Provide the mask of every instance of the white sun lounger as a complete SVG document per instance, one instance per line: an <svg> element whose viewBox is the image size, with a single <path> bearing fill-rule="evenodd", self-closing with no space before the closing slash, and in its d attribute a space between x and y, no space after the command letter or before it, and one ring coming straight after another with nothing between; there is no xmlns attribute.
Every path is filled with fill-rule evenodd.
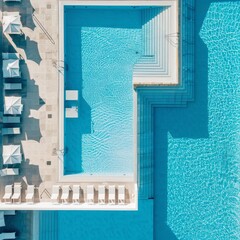
<svg viewBox="0 0 240 240"><path fill-rule="evenodd" d="M65 185L63 186L62 187L62 194L61 198L62 202L63 202L67 203L69 200L69 193L71 189L69 185Z"/></svg>
<svg viewBox="0 0 240 240"><path fill-rule="evenodd" d="M21 190L22 188L21 183L15 183L14 186L14 194L12 196L12 200L13 202L16 201L19 203L21 202Z"/></svg>
<svg viewBox="0 0 240 240"><path fill-rule="evenodd" d="M101 204L105 204L105 185L99 185L98 188L98 203Z"/></svg>
<svg viewBox="0 0 240 240"><path fill-rule="evenodd" d="M80 186L78 185L73 185L72 190L73 190L73 194L72 199L74 203L79 203L80 201Z"/></svg>
<svg viewBox="0 0 240 240"><path fill-rule="evenodd" d="M3 197L3 199L5 202L9 201L7 202L11 202L11 198L13 194L13 188L12 190L13 185L6 185L5 188L5 193Z"/></svg>
<svg viewBox="0 0 240 240"><path fill-rule="evenodd" d="M94 204L94 186L92 185L88 185L87 188L87 203L90 204Z"/></svg>
<svg viewBox="0 0 240 240"><path fill-rule="evenodd" d="M52 190L51 201L52 199L53 203L58 203L59 201L60 194L59 191L61 189L59 185L53 185Z"/></svg>
<svg viewBox="0 0 240 240"><path fill-rule="evenodd" d="M4 90L21 90L22 88L22 84L20 83L4 83Z"/></svg>
<svg viewBox="0 0 240 240"><path fill-rule="evenodd" d="M0 240L17 239L16 238L16 233L14 232L4 232L0 234Z"/></svg>
<svg viewBox="0 0 240 240"><path fill-rule="evenodd" d="M66 108L65 111L66 111L65 114L66 118L78 118L78 107L74 106L70 108Z"/></svg>
<svg viewBox="0 0 240 240"><path fill-rule="evenodd" d="M11 135L20 134L21 132L20 133L20 128L3 128L2 131L2 135Z"/></svg>
<svg viewBox="0 0 240 240"><path fill-rule="evenodd" d="M115 185L110 185L109 188L109 204L115 204L115 200L116 196L115 197L115 192L116 188L115 190Z"/></svg>
<svg viewBox="0 0 240 240"><path fill-rule="evenodd" d="M78 90L66 90L65 94L66 96L66 100L73 100L77 101L78 99Z"/></svg>
<svg viewBox="0 0 240 240"><path fill-rule="evenodd" d="M118 204L125 204L125 185L119 185L118 188Z"/></svg>
<svg viewBox="0 0 240 240"><path fill-rule="evenodd" d="M27 202L32 203L34 203L34 198L35 186L33 185L28 185L26 194L26 198L25 198Z"/></svg>

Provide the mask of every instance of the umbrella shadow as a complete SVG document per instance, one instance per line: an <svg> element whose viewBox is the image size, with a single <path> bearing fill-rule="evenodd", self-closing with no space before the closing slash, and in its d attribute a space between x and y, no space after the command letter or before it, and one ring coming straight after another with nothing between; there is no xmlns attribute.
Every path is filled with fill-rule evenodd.
<svg viewBox="0 0 240 240"><path fill-rule="evenodd" d="M26 58L33 61L39 65L41 63L42 59L39 52L38 48L38 44L36 41L32 40L27 36L27 37L23 34L21 35L12 35L11 37L13 41L18 48L22 48L24 51L26 55Z"/></svg>
<svg viewBox="0 0 240 240"><path fill-rule="evenodd" d="M39 117L35 118L35 116L31 116L31 110L39 110L45 103L43 99L39 96L39 88L34 79L30 79L29 72L26 64L25 63L21 63L22 76L25 78L21 80L22 85L22 89L21 93L23 108L22 116L21 133L20 135L15 135L14 138L12 136L8 136L4 139L6 143L10 143L11 142L15 144L19 143L23 140L34 140L39 142L42 137L42 135L40 129L40 122L38 118Z"/></svg>
<svg viewBox="0 0 240 240"><path fill-rule="evenodd" d="M36 26L33 20L32 16L35 11L30 0L22 0L20 10L21 19L23 27L26 27L32 29L30 30L34 30L36 27Z"/></svg>
<svg viewBox="0 0 240 240"><path fill-rule="evenodd" d="M3 9L1 10L8 12L19 12L21 17L21 20L23 27L26 27L32 30L33 30L37 27L36 26L33 20L32 15L33 14L35 10L32 5L30 0L22 0L21 3L13 2L4 2L3 6L2 7Z"/></svg>
<svg viewBox="0 0 240 240"><path fill-rule="evenodd" d="M32 14L33 14L35 10L33 7L32 10L30 14L29 13L25 13L25 12L20 13L22 25L24 27L26 27L34 31L34 30L36 27L36 26L33 20Z"/></svg>
<svg viewBox="0 0 240 240"><path fill-rule="evenodd" d="M30 113L30 110L39 110L45 103L45 102L39 95L39 88L34 79L23 79L22 82L22 99L23 97L25 102L24 107L25 105L24 110L27 114L29 117Z"/></svg>
<svg viewBox="0 0 240 240"><path fill-rule="evenodd" d="M24 124L22 126L22 132L24 133L25 139L26 140L34 140L40 142L40 140L42 136L40 129L39 119L34 118L30 117L26 119L25 118Z"/></svg>
<svg viewBox="0 0 240 240"><path fill-rule="evenodd" d="M41 63L42 59L39 52L38 48L38 44L37 42L32 40L28 37L26 37L26 46L27 46L25 50L26 56L28 60L31 60L35 62L39 65Z"/></svg>
<svg viewBox="0 0 240 240"><path fill-rule="evenodd" d="M42 182L42 180L39 169L39 166L37 165L30 164L30 160L28 159L26 159L22 164L22 171L21 175L26 177L26 183L29 185L35 185L35 187L39 187Z"/></svg>
<svg viewBox="0 0 240 240"><path fill-rule="evenodd" d="M24 123L22 126L22 132L26 134L24 136L25 140L34 140L40 142L40 140L42 136L40 129L40 120L38 119L33 117L29 117L31 114L31 110L39 110L45 103L43 99L39 96L39 91L38 84L37 86L35 80L31 79L28 81L27 79L25 82L22 95L23 97L23 101L24 105L23 114L25 115L24 119Z"/></svg>

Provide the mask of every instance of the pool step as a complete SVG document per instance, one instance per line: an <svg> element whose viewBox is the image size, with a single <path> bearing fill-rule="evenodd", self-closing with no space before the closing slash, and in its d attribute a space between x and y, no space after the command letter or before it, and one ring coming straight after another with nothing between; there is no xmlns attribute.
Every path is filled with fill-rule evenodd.
<svg viewBox="0 0 240 240"><path fill-rule="evenodd" d="M146 9L142 11L142 25L143 23L142 36L144 45L143 48L143 55L134 66L133 75L134 77L143 76L169 76L170 74L169 69L170 71L168 55L169 51L169 41L168 36L170 36L170 21L171 13L170 8L166 7L157 7L159 8Z"/></svg>
<svg viewBox="0 0 240 240"><path fill-rule="evenodd" d="M39 240L58 240L58 215L57 211L40 211L39 214Z"/></svg>

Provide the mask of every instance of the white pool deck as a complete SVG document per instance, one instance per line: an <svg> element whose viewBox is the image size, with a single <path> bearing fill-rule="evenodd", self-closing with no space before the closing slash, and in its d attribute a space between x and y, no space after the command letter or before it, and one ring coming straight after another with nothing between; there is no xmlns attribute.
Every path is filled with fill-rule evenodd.
<svg viewBox="0 0 240 240"><path fill-rule="evenodd" d="M20 175L0 177L0 200L3 197L5 185L14 184L14 182L21 182L23 187L22 190L22 202L16 204L0 202L0 210L74 210L137 210L138 206L137 179L137 99L136 91L134 93L134 101L135 109L134 113L135 139L135 157L134 162L135 168L133 176L99 176L63 175L63 161L62 157L63 141L63 103L64 99L63 76L64 61L63 50L63 9L64 5L74 5L137 6L173 6L173 12L176 12L178 0L164 1L75 1L45 0L41 1L35 0L22 0L22 3L7 4L0 2L0 18L10 12L20 11L22 17L24 37L14 38L8 35L3 35L3 39L2 52L8 52L10 45L22 56L23 60L20 64L23 80L23 92L25 95L23 98L24 109L21 121L21 134L13 137L3 136L3 144L17 144L21 143L25 161L20 166ZM86 185L93 184L96 190L99 184L103 184L107 187L114 184L115 186L122 185L126 185L126 204L122 205L117 204L113 205L106 204L102 205L97 204L97 198L98 192L95 190L95 204L90 205L85 203L86 197ZM82 203L78 204L69 203L67 204L53 204L50 198L53 185L68 185L72 186L76 184L80 185L83 190L83 196ZM151 79L144 77L136 77L133 81L133 85L171 85L178 84L177 69L178 69L176 47L170 62L175 70L166 78ZM25 198L27 185L36 185L35 200L34 204L26 203ZM175 16L172 30L177 32L177 16Z"/></svg>

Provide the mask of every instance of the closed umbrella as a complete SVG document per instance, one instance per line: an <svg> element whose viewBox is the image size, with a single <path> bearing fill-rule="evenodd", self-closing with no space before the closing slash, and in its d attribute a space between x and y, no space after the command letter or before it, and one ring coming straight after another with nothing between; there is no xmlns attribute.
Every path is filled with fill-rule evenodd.
<svg viewBox="0 0 240 240"><path fill-rule="evenodd" d="M22 153L21 155L20 145L3 145L3 164L16 164L21 163L22 159Z"/></svg>
<svg viewBox="0 0 240 240"><path fill-rule="evenodd" d="M20 15L18 14L12 14L14 15L3 16L3 31L4 33L13 34L21 34L21 30L22 24L21 25Z"/></svg>
<svg viewBox="0 0 240 240"><path fill-rule="evenodd" d="M23 107L23 106L21 102L21 97L17 97L11 96L9 97L5 97L4 100L5 104L4 105L4 114L17 115L21 114Z"/></svg>
<svg viewBox="0 0 240 240"><path fill-rule="evenodd" d="M21 74L20 73L19 60L13 59L9 59L7 60L3 60L3 77L6 78L13 78L20 77Z"/></svg>

